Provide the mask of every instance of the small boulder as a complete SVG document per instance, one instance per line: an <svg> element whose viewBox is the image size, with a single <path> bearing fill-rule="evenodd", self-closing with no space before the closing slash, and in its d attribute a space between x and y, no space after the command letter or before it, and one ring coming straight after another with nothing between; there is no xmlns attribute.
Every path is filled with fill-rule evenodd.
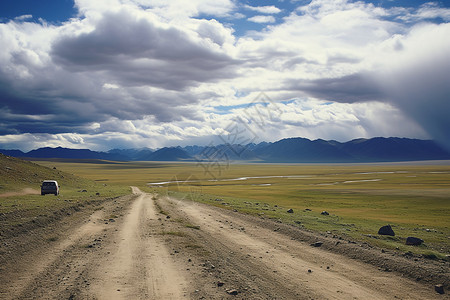
<svg viewBox="0 0 450 300"><path fill-rule="evenodd" d="M406 240L406 245L415 245L413 246L421 245L424 241L422 239L415 237L408 237Z"/></svg>
<svg viewBox="0 0 450 300"><path fill-rule="evenodd" d="M440 294L444 294L444 286L442 284L438 284L436 285L435 286L435 291Z"/></svg>
<svg viewBox="0 0 450 300"><path fill-rule="evenodd" d="M391 226L392 225L386 225L384 226L383 226L379 229L378 234L381 235L395 236L395 234Z"/></svg>
<svg viewBox="0 0 450 300"><path fill-rule="evenodd" d="M322 215L328 215L330 214L326 211L322 211L321 214Z"/></svg>
<svg viewBox="0 0 450 300"><path fill-rule="evenodd" d="M226 291L228 293L226 294L233 295L238 295L238 291L234 289L231 289Z"/></svg>
<svg viewBox="0 0 450 300"><path fill-rule="evenodd" d="M287 213L293 213L294 212L292 208L288 210L287 209Z"/></svg>
<svg viewBox="0 0 450 300"><path fill-rule="evenodd" d="M312 245L310 246L317 247L321 247L323 243L324 242L316 242L309 245Z"/></svg>

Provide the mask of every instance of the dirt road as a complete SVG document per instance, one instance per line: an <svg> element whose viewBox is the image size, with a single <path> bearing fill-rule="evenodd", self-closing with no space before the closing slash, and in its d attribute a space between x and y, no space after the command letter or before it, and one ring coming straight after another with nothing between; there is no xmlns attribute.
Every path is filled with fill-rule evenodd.
<svg viewBox="0 0 450 300"><path fill-rule="evenodd" d="M274 222L269 226L261 226L261 221L237 213L182 200L155 197L133 188L134 196L124 197L105 203L90 213L86 211L75 214L50 228L39 229L28 234L27 238L13 237L1 245L0 299L449 299L448 294L440 295L435 292L432 285L417 282L378 268L311 245L286 234Z"/></svg>

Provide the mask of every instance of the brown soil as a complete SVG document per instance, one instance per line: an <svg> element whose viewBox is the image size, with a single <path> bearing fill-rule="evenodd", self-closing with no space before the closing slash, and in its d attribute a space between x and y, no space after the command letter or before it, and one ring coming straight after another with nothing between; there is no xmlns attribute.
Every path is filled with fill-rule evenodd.
<svg viewBox="0 0 450 300"><path fill-rule="evenodd" d="M40 194L40 191L35 189L30 188L26 188L19 192L9 192L0 194L0 198L5 197L17 196L21 196L29 194Z"/></svg>
<svg viewBox="0 0 450 300"><path fill-rule="evenodd" d="M434 284L443 284L447 293L449 286L450 270L448 262L428 260L412 256L402 256L392 252L382 252L365 244L361 245L330 236L324 236L282 224L188 201L155 197L133 188L134 195L109 200L100 207L86 206L61 219L41 227L31 228L25 232L10 234L5 230L0 237L0 299L449 299L448 293L441 295L434 291ZM315 242L323 242L319 248L310 245Z"/></svg>

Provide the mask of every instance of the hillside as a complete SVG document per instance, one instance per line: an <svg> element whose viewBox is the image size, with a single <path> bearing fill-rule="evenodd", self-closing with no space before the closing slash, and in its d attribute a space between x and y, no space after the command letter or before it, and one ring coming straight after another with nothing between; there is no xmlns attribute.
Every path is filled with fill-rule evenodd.
<svg viewBox="0 0 450 300"><path fill-rule="evenodd" d="M0 194L11 191L19 191L25 187L39 189L41 181L48 179L57 180L60 185L74 187L93 183L83 179L60 171L56 169L47 168L34 163L9 156L0 153Z"/></svg>
<svg viewBox="0 0 450 300"><path fill-rule="evenodd" d="M37 227L44 226L67 214L77 211L86 205L101 203L107 199L129 193L129 187L102 184L66 173L54 168L49 168L27 161L4 155L0 153L0 237L15 236ZM40 185L43 180L57 180L60 187L60 196L49 195L40 196Z"/></svg>

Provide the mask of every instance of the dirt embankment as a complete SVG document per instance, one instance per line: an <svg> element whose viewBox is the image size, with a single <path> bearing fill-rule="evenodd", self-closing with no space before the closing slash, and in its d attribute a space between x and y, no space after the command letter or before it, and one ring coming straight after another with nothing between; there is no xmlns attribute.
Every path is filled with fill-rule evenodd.
<svg viewBox="0 0 450 300"><path fill-rule="evenodd" d="M5 299L395 299L449 299L448 294L440 295L434 291L434 284L443 283L448 289L449 265L435 263L425 264L425 272L419 272L422 280L418 282L398 274L394 261L401 264L409 263L409 268L421 268L420 261L415 261L343 241L336 241L328 237L320 236L291 227L196 203L155 197L133 188L134 195L111 200L93 211L86 208L44 229L37 229L21 236L2 237L0 252L0 298ZM360 255L374 256L377 263L383 261L384 267L379 267L329 251L338 246L351 253L359 253L353 248L361 248ZM321 242L320 247L311 246L311 242ZM434 276L425 276L427 272L433 272Z"/></svg>

